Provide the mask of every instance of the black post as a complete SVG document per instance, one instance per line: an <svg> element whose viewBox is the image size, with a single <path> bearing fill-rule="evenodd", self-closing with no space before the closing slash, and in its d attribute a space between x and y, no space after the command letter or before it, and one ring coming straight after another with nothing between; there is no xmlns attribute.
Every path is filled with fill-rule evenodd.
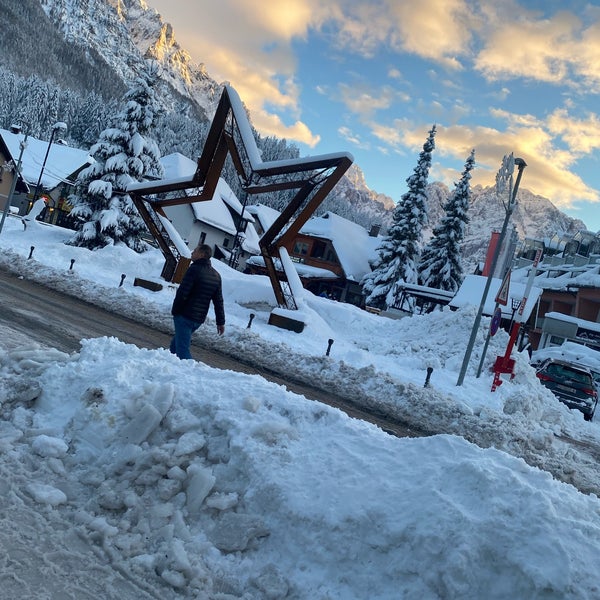
<svg viewBox="0 0 600 600"><path fill-rule="evenodd" d="M31 202L32 207L39 195L39 191L42 179L49 153L55 136L58 131L63 130L66 126L63 122L55 124L52 129L51 135L45 155L37 183L35 189L33 198Z"/></svg>
<svg viewBox="0 0 600 600"><path fill-rule="evenodd" d="M255 315L254 313L250 313L249 318L248 325L247 323L247 328L251 328L251 326L252 322L255 317Z"/></svg>
<svg viewBox="0 0 600 600"><path fill-rule="evenodd" d="M431 367L427 367L427 373L425 382L424 387L430 387L430 378L433 371L433 368Z"/></svg>
<svg viewBox="0 0 600 600"><path fill-rule="evenodd" d="M71 259L70 264L69 270L72 270L73 266L74 262L75 264L75 259Z"/></svg>
<svg viewBox="0 0 600 600"><path fill-rule="evenodd" d="M328 356L330 355L330 351L332 346L334 342L334 340L332 339L328 339L328 346L326 352L326 356Z"/></svg>
<svg viewBox="0 0 600 600"><path fill-rule="evenodd" d="M124 281L126 277L126 274L123 274L122 273L121 278L120 282L119 287L122 287Z"/></svg>
<svg viewBox="0 0 600 600"><path fill-rule="evenodd" d="M32 246L30 248L30 252L28 258L29 259L31 259L32 258L33 252L35 248L36 247Z"/></svg>

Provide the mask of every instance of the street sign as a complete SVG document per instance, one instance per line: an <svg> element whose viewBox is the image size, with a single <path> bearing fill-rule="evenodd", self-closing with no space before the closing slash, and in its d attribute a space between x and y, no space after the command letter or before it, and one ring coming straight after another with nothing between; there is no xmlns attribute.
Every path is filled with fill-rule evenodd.
<svg viewBox="0 0 600 600"><path fill-rule="evenodd" d="M510 282L510 275L511 271L508 270L503 280L495 300L496 304L501 304L505 306L507 305L508 301Z"/></svg>
<svg viewBox="0 0 600 600"><path fill-rule="evenodd" d="M502 310L498 307L495 311L491 321L490 328L490 336L494 336L497 331L498 331L500 324L502 316Z"/></svg>

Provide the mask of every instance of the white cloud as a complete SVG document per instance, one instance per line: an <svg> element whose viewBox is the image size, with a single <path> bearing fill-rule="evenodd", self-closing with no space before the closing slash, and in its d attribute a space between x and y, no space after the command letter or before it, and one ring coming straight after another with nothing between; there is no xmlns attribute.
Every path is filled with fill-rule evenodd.
<svg viewBox="0 0 600 600"><path fill-rule="evenodd" d="M438 123L437 127L435 156L439 159L447 158L464 162L472 148L476 151L476 167L473 174L473 184L492 185L503 156L510 153L523 158L528 165L523 177L523 187L549 199L560 208L569 208L579 201L600 202L600 193L588 185L573 171L583 151L600 143L600 135L592 135L584 140L576 135L577 130L582 130L597 120L595 116L586 121L569 120L563 112L556 112L543 122L530 115L517 115L496 109L495 116L505 122L505 129L457 124L448 126ZM395 119L390 125L371 122L371 133L386 145L401 153L417 155L421 150L431 124L417 124L408 119ZM433 178L439 178L449 185L456 181L458 173L442 166L438 171L432 173ZM571 141L572 147L562 148L557 138L558 134L564 140Z"/></svg>
<svg viewBox="0 0 600 600"><path fill-rule="evenodd" d="M339 91L341 96L341 100L350 111L358 115L364 119L379 110L385 109L389 108L397 97L396 91L390 86L383 86L376 88L374 86L362 83L353 85L343 83L339 85Z"/></svg>
<svg viewBox="0 0 600 600"><path fill-rule="evenodd" d="M360 135L354 132L349 128L345 126L338 128L338 132L341 137L348 142L353 144L358 147L362 149L368 149L370 146L362 140Z"/></svg>
<svg viewBox="0 0 600 600"><path fill-rule="evenodd" d="M196 60L205 64L210 74L219 81L229 81L238 91L251 112L254 124L261 133L289 138L313 146L318 137L303 121L298 88L292 84L296 75L296 60L291 42L306 39L310 31L320 31L327 23L329 36L337 46L345 51L371 56L385 44L397 52L409 51L454 67L459 66L454 56L463 52L469 39L467 24L469 12L461 0L424 0L416 4L384 0L375 3L340 0L324 3L319 0L297 0L256 2L252 0L223 0L213 3L179 2L175 11L172 6L173 0L150 0L151 5L171 16L179 16L173 24L177 40ZM345 98L347 105L355 112L363 115L369 104L376 109L387 106L391 93L383 88L381 97ZM398 68L391 68L388 75L393 78L402 77ZM410 97L404 93L399 98L406 102ZM293 119L292 124L287 124L287 115Z"/></svg>
<svg viewBox="0 0 600 600"><path fill-rule="evenodd" d="M512 152L526 161L528 166L523 176L522 186L533 192L549 199L560 208L568 208L578 201L584 200L598 202L600 198L598 191L590 187L573 171L579 156L571 150L560 148L550 130L548 123L540 122L536 123L527 118L515 117L504 130L490 128L455 125L447 128L440 126L437 138L437 150L458 159L466 158L471 148L475 148L478 168L473 171L473 184L492 185L503 156Z"/></svg>
<svg viewBox="0 0 600 600"><path fill-rule="evenodd" d="M261 134L287 137L314 147L320 138L302 121L298 87L295 83L296 60L291 45L291 40L305 38L310 27L317 26L323 17L317 2L302 0L289 0L285 2L265 2L257 3L252 0L222 0L212 3L178 2L176 10L171 7L172 0L152 0L151 4L170 16L178 19L173 23L176 39L197 61L205 64L211 76L220 81L231 82L251 112L254 125Z"/></svg>
<svg viewBox="0 0 600 600"><path fill-rule="evenodd" d="M474 59L474 67L490 80L504 80L523 78L571 87L586 91L600 92L600 12L588 11L584 22L573 13L564 10L545 18L529 13L521 7L497 15L491 5L488 5L486 24L481 33L483 47Z"/></svg>
<svg viewBox="0 0 600 600"><path fill-rule="evenodd" d="M591 113L587 114L585 118L574 118L570 116L567 109L556 109L548 118L548 128L555 135L560 136L572 151L581 155L589 154L600 149L600 119L597 114Z"/></svg>

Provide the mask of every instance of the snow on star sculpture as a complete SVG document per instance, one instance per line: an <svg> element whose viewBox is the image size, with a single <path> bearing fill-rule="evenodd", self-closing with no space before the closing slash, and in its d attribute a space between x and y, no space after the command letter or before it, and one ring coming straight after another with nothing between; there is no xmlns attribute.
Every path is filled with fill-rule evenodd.
<svg viewBox="0 0 600 600"><path fill-rule="evenodd" d="M26 215L21 218L25 231L28 225L38 226L37 218L46 207L46 201L42 198L37 199L31 209Z"/></svg>

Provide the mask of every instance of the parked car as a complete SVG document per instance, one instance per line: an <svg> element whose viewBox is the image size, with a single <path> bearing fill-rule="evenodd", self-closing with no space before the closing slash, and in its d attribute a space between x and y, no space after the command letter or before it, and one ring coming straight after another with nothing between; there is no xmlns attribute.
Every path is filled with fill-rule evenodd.
<svg viewBox="0 0 600 600"><path fill-rule="evenodd" d="M585 420L592 421L598 401L598 389L591 369L585 366L558 359L548 358L542 362L536 370L536 374L542 384L553 392L556 397L570 408L580 410L583 414Z"/></svg>

